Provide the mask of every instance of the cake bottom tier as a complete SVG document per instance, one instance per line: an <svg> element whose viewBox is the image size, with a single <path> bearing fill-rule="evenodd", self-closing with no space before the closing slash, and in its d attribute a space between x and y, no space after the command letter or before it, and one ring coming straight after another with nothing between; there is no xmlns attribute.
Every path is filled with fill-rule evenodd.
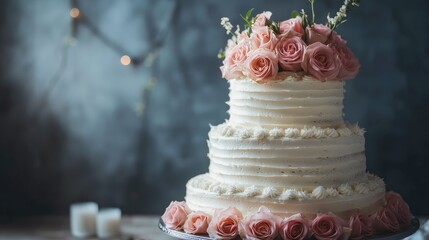
<svg viewBox="0 0 429 240"><path fill-rule="evenodd" d="M236 207L245 215L256 213L261 206L265 206L273 213L281 217L286 217L297 213L301 213L308 217L313 217L319 212L331 212L344 219L349 219L352 213L358 210L369 215L375 212L385 204L385 189L383 180L374 175L368 174L364 182L353 185L343 184L339 186L328 187L318 186L312 192L295 189L286 189L267 186L240 186L227 183L219 182L211 178L209 173L193 177L186 185L187 190L185 199L188 206L195 211L203 211L212 214L215 209L224 209L230 207Z"/></svg>

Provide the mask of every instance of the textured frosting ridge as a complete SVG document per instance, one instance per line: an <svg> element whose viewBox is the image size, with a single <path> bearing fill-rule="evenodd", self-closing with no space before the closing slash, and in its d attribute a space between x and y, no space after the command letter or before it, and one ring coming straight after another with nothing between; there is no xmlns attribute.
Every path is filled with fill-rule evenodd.
<svg viewBox="0 0 429 240"><path fill-rule="evenodd" d="M305 126L332 127L337 127L343 123L342 112L343 107L344 83L340 81L326 82L320 82L308 77L298 78L290 76L283 80L276 81L265 84L258 84L251 80L230 80L230 100L226 103L230 106L229 111L231 124L236 125L250 126L270 128L301 128Z"/></svg>
<svg viewBox="0 0 429 240"><path fill-rule="evenodd" d="M226 195L230 197L236 196L249 197L253 197L269 199L276 199L280 201L295 200L301 201L306 200L312 200L316 199L319 200L341 196L347 196L365 194L371 191L384 191L385 187L384 181L380 178L374 175L368 174L365 182L359 183L352 185L345 183L335 187L330 187L318 186L311 191L270 186L244 185L232 185L219 182L213 179L207 173L205 174L199 175L191 179L188 183L187 187L196 191L201 191L207 194Z"/></svg>
<svg viewBox="0 0 429 240"><path fill-rule="evenodd" d="M362 182L366 175L366 165L363 130L355 125L345 125L337 129L331 128L312 127L280 129L280 128L269 129L238 126L231 126L228 122L211 128L208 142L210 163L209 170L211 178L224 183L234 182L238 184L251 185L263 184L274 187L281 186L294 189L312 190L318 186L328 187L346 182L352 184Z"/></svg>

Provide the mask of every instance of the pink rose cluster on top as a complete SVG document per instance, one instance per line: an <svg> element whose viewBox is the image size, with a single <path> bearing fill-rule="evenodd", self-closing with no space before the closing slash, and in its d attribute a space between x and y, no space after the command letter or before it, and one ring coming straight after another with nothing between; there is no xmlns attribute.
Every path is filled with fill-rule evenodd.
<svg viewBox="0 0 429 240"><path fill-rule="evenodd" d="M386 205L373 214L369 215L358 210L353 213L347 223L341 218L332 213L318 213L314 219L309 219L299 213L283 219L273 214L266 207L262 206L257 213L244 217L237 208L231 207L221 210L216 210L213 215L208 214L200 211L191 211L185 202L172 202L161 217L167 228L197 235L208 235L214 239L222 239L227 240L239 238L253 240L259 239L268 240L272 240L278 238L285 240L297 240L310 239L314 238L319 240L354 239L363 239L375 233L396 232L410 225L412 217L409 207L399 194L392 192L388 192L385 197L386 201Z"/></svg>
<svg viewBox="0 0 429 240"><path fill-rule="evenodd" d="M296 17L277 23L278 29L274 32L271 26L271 12L264 12L257 15L255 20L252 26L250 35L245 31L241 32L238 36L230 40L225 52L225 58L221 69L223 77L227 79L236 79L249 78L260 83L264 83L274 79L278 72L284 71L295 72L302 72L322 81L340 80L353 79L359 71L360 66L359 62L351 50L347 46L347 42L338 34L325 25L317 24L303 28L301 17Z"/></svg>

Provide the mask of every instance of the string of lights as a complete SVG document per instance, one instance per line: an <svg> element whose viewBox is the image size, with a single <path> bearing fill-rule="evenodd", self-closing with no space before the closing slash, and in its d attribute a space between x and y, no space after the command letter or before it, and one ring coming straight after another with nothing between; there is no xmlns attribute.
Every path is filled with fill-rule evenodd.
<svg viewBox="0 0 429 240"><path fill-rule="evenodd" d="M77 28L81 25L87 27L92 33L96 37L100 40L107 46L117 53L120 57L120 61L123 65L127 65L131 64L137 66L145 62L150 55L158 51L163 45L167 35L168 31L174 20L177 16L179 7L179 1L172 1L174 5L172 10L168 17L168 25L159 31L153 41L151 46L142 54L138 55L134 55L130 54L120 45L111 39L98 28L92 22L82 11L79 4L78 0L71 0L71 6L70 15L73 21L72 28L72 36L75 37L76 36Z"/></svg>
<svg viewBox="0 0 429 240"><path fill-rule="evenodd" d="M102 31L89 19L80 6L78 0L70 0L71 9L69 13L72 21L71 22L70 32L64 41L61 53L61 59L57 70L49 81L40 102L39 110L44 108L49 98L49 97L60 80L68 64L68 53L71 47L75 46L78 40L77 32L80 27L85 27L108 48L117 53L120 63L125 66L131 65L135 67L138 67L142 65L146 68L150 68L153 67L153 63L157 60L159 51L164 45L165 40L169 30L178 16L179 10L179 0L172 1L174 5L168 17L167 25L162 28L155 36L147 50L140 54L132 54L125 50L125 48L110 38ZM157 80L152 74L146 82L142 92L143 95L148 94L154 87ZM144 101L138 109L139 114L143 114L145 103ZM143 96L143 100L148 98Z"/></svg>

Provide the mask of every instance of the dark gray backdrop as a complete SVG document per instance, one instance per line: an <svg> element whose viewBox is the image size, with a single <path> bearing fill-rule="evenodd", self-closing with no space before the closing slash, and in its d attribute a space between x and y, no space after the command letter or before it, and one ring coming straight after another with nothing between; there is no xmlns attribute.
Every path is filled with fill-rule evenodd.
<svg viewBox="0 0 429 240"><path fill-rule="evenodd" d="M234 23L241 23L238 15L255 6L257 12L265 10L272 11L276 19L288 18L292 9L309 8L306 0L255 1L181 0L178 15L171 27L155 67L125 67L119 64L119 55L105 45L85 28L79 28L77 44L70 49L67 68L42 109L39 103L60 62L62 44L70 29L69 0L2 1L0 37L0 215L45 214L67 213L70 202L96 200L102 207L115 206L122 208L125 213L161 213L170 200L184 198L186 181L192 176L207 171L208 163L206 141L209 124L219 124L226 118L227 82L221 79L219 68L221 62L215 55L224 46L227 38L219 24L221 16L229 16ZM429 154L427 125L429 114L429 60L429 23L426 19L429 6L427 1L362 0L361 7L353 10L347 23L338 29L363 64L357 79L347 82L345 105L346 120L358 123L367 130L366 139L368 170L384 178L388 189L393 189L401 193L410 204L413 212L420 215L429 214ZM165 22L174 0L126 1L82 1L82 10L95 25L130 52L137 54L150 48L153 37ZM316 8L319 21L324 21L327 12L335 13L342 1L316 0ZM151 75L158 79L156 87L143 98L142 91ZM144 98L146 103L144 115L138 113Z"/></svg>

